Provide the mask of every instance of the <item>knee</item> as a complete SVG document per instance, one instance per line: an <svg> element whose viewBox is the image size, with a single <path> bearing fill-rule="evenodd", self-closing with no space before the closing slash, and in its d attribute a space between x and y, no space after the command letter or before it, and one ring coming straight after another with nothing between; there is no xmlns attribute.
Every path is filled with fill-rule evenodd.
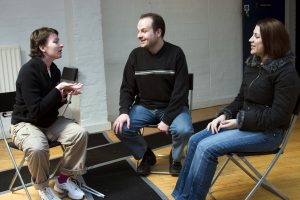
<svg viewBox="0 0 300 200"><path fill-rule="evenodd" d="M173 135L183 138L187 138L191 136L193 133L193 128L189 126L185 125L180 125L178 126L177 126L173 133Z"/></svg>
<svg viewBox="0 0 300 200"><path fill-rule="evenodd" d="M50 154L49 156L49 147L43 146L36 146L29 148L26 150L25 149L27 156L27 157L41 159L39 158L45 157L49 158Z"/></svg>
<svg viewBox="0 0 300 200"><path fill-rule="evenodd" d="M197 150L195 150L202 153L200 154L207 155L205 156L213 159L215 159L217 156L218 158L218 151L216 147L214 146L216 145L209 144L205 142L200 142L197 146Z"/></svg>
<svg viewBox="0 0 300 200"><path fill-rule="evenodd" d="M194 145L199 143L199 141L197 137L195 136L197 135L192 135L189 139L188 144L189 146Z"/></svg>
<svg viewBox="0 0 300 200"><path fill-rule="evenodd" d="M80 127L78 131L77 137L81 140L86 141L88 138L88 133L84 128Z"/></svg>

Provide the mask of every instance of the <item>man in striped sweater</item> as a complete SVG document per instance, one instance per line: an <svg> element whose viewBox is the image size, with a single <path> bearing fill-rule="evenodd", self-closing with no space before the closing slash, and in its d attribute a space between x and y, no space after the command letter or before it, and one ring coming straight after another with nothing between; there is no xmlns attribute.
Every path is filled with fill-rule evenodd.
<svg viewBox="0 0 300 200"><path fill-rule="evenodd" d="M129 56L123 74L123 79L120 90L120 114L113 124L113 129L119 138L129 149L136 160L142 159L137 171L141 175L148 175L150 172L150 167L156 163L156 159L154 154L145 141L143 136L138 133L142 127L155 124L161 132L172 135L172 150L170 154L170 173L174 175L178 175L181 169L181 161L184 145L193 132L191 116L188 107L188 71L185 56L181 48L165 41L164 42L165 24L163 18L154 12L141 15L137 26L138 32L137 36L140 43L140 47L134 49Z"/></svg>

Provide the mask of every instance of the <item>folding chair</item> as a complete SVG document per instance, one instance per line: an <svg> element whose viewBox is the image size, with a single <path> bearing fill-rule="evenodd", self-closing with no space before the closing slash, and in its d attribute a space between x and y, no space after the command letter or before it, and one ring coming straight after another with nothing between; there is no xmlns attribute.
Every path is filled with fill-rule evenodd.
<svg viewBox="0 0 300 200"><path fill-rule="evenodd" d="M78 68L76 68L64 67L63 70L61 78L61 81L69 82L73 83L77 81L78 75ZM68 107L71 103L72 95L69 95L67 101L67 103L64 108L61 114L63 116L65 113Z"/></svg>
<svg viewBox="0 0 300 200"><path fill-rule="evenodd" d="M17 164L10 148L11 142L9 142L7 141L7 137L5 131L4 125L2 121L2 118L10 116L8 113L8 112L12 111L15 100L15 92L10 92L6 93L0 93L0 98L2 102L1 101L0 108L0 113L2 113L2 117L0 117L1 132L3 137L4 142L7 149L10 157L13 163L14 167L16 171L16 174L19 178L23 188L24 189L28 199L31 200L31 197L24 182L20 172L20 168ZM21 161L21 163L23 162L25 161Z"/></svg>
<svg viewBox="0 0 300 200"><path fill-rule="evenodd" d="M247 200L251 199L251 198L260 186L269 191L280 198L285 200L289 199L288 196L281 192L266 179L267 176L271 171L273 167L276 163L282 153L283 153L292 132L295 123L299 114L300 104L300 95L293 112L289 127L285 132L285 136L282 143L278 149L272 151L266 152L234 152L227 154L227 158L223 164L220 169L216 174L212 181L211 188L221 174L224 169L230 160L235 164L241 169L251 178L257 183L251 191L250 191L245 199ZM275 154L273 159L262 175L245 157L252 156L269 155L271 154ZM215 200L210 189L209 195ZM245 164L249 169L248 171L241 163Z"/></svg>
<svg viewBox="0 0 300 200"><path fill-rule="evenodd" d="M189 73L188 75L189 83L188 87L189 93L189 107L190 113L192 112L193 96L193 86L194 78L193 73ZM172 174L168 171L160 170L151 170L150 173L155 174L165 174L169 175ZM143 135L144 133L144 129L147 128L157 128L157 125L148 125L140 129L140 134ZM173 152L170 152L170 154L155 154L156 157L161 158L167 157L168 158L171 156L169 155ZM139 159L136 164L136 169L138 168L139 164Z"/></svg>

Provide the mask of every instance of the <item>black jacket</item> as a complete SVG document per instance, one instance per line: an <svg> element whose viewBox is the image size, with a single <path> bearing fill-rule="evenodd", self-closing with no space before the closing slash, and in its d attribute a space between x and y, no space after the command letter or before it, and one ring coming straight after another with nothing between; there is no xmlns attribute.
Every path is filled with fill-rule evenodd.
<svg viewBox="0 0 300 200"><path fill-rule="evenodd" d="M16 83L16 102L14 106L11 123L16 124L20 122L26 122L31 123L37 126L44 127L49 127L57 118L58 114L58 110L63 104L61 94L55 87L60 81L61 74L59 70L53 62L50 68L51 78L49 76L46 65L41 58L35 57L22 66L19 72L18 77Z"/></svg>
<svg viewBox="0 0 300 200"><path fill-rule="evenodd" d="M288 127L290 119L298 97L300 88L299 77L293 63L294 61L294 56L289 52L285 57L273 60L269 60L262 64L259 58L255 56L252 56L247 59L244 71L242 84L239 92L235 100L224 109L220 114L224 113L227 119L233 118L237 118L238 123L238 127L240 130L251 131L264 131L278 129L285 129Z"/></svg>
<svg viewBox="0 0 300 200"><path fill-rule="evenodd" d="M183 107L188 105L188 71L185 56L181 48L165 41L163 47L154 55L149 52L146 48L139 47L133 50L130 54L124 70L122 84L120 90L120 114L124 113L128 114L129 111L133 103L142 105L150 109L164 109L164 116L162 120L166 124L170 125L175 117L182 111Z"/></svg>

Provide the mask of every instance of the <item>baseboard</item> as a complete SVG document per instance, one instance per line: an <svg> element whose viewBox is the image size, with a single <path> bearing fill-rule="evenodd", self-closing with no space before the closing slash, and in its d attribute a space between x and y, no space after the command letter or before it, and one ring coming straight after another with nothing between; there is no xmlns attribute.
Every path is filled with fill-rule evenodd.
<svg viewBox="0 0 300 200"><path fill-rule="evenodd" d="M193 108L191 109L198 109L210 107L214 106L223 105L231 103L234 99L234 97L229 97L231 98L227 98L212 100L208 101L194 102L193 103Z"/></svg>
<svg viewBox="0 0 300 200"><path fill-rule="evenodd" d="M106 131L111 129L111 123L108 121L99 123L91 124L86 124L82 126L90 133L94 133L99 132Z"/></svg>

